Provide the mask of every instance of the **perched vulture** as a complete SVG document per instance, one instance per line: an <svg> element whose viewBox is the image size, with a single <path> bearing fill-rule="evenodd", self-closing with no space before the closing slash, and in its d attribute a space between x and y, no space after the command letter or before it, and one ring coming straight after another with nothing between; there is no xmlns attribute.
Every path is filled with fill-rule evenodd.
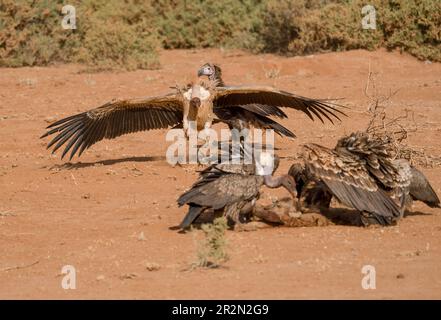
<svg viewBox="0 0 441 320"><path fill-rule="evenodd" d="M291 176L286 175L275 177L271 174L261 175L257 174L255 165L227 164L217 164L209 167L201 172L199 180L187 191L179 197L178 202L179 206L189 204L189 210L179 227L182 229L189 227L197 218L200 215L207 210L212 210L217 213L221 213L235 223L241 223L240 216L251 212L260 194L260 188L264 185L270 188L277 188L283 186L293 196L293 201L296 196L295 181ZM277 169L278 163L278 158L273 168L272 173Z"/></svg>
<svg viewBox="0 0 441 320"><path fill-rule="evenodd" d="M330 149L314 144L307 144L303 146L303 163L295 163L290 169L289 173L296 181L299 200L300 205L322 208L329 207L331 197L335 196L341 203L361 211L361 219L364 224L375 222L387 226L403 216L405 207L413 200L420 200L433 207L439 206L439 200L436 194L423 174L403 159L394 159L394 153L389 142L384 139L379 139L363 132L357 132L339 140L335 149Z"/></svg>
<svg viewBox="0 0 441 320"><path fill-rule="evenodd" d="M294 95L288 92L277 90L271 87L255 86L218 87L216 81L199 79L183 88L176 88L175 92L161 96L126 100L117 100L109 102L97 108L68 117L57 121L48 126L48 130L41 138L55 134L54 138L49 142L47 148L53 147L53 153L66 143L66 146L62 154L62 158L71 150L70 159L78 152L79 157L86 148L103 139L112 139L125 134L148 130L183 126L185 133L189 130L189 121L196 121L197 130L211 127L213 121L234 122L234 114L247 111L244 116L244 120L252 122L256 126L261 125L275 130L278 134L293 137L293 133L276 122L266 117L269 116L286 116L278 107L284 107L296 109L305 113L314 121L314 116L322 120L327 119L332 122L336 119L340 120L339 115L345 115L338 106L321 100L316 100Z"/></svg>

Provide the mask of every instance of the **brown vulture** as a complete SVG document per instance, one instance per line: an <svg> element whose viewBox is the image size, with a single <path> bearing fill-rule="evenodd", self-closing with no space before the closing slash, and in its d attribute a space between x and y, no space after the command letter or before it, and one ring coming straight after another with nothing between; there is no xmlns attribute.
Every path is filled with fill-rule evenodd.
<svg viewBox="0 0 441 320"><path fill-rule="evenodd" d="M294 179L289 175L275 177L271 174L260 175L258 169L255 165L231 164L215 164L202 171L198 180L191 188L180 196L178 200L178 205L181 206L188 204L189 208L188 212L179 226L182 229L189 227L201 214L208 210L222 214L235 223L241 224L240 217L251 212L260 194L260 188L264 185L270 188L277 188L283 186L290 193L294 200L296 196L296 188ZM276 156L272 173L274 173L278 166L278 159Z"/></svg>
<svg viewBox="0 0 441 320"><path fill-rule="evenodd" d="M293 133L276 122L266 117L269 116L286 116L278 107L292 108L306 113L310 119L314 121L314 116L323 122L325 118L333 123L333 119L340 120L339 115L345 115L338 106L324 101L311 99L295 95L285 91L280 91L271 87L255 86L218 87L216 81L199 79L183 88L176 87L176 91L162 96L125 100L117 100L106 103L100 107L61 119L49 125L48 130L41 138L54 134L57 134L48 144L47 149L53 146L53 153L64 144L67 144L62 154L62 158L71 150L70 159L78 152L79 157L86 148L103 139L112 139L125 134L148 130L183 126L185 133L189 130L189 121L196 121L197 130L211 127L213 121L234 122L234 115L244 110L248 111L243 118L257 125L263 121L266 127L274 129L278 134L290 137L295 137Z"/></svg>
<svg viewBox="0 0 441 320"><path fill-rule="evenodd" d="M436 194L423 174L403 159L394 159L394 153L387 139L378 139L364 132L357 132L339 140L335 148L331 149L315 144L304 144L302 154L303 162L292 165L289 172L296 182L300 206L329 207L332 195L336 197L341 203L354 208L361 212L361 219L363 224L378 223L384 225L389 225L402 217L406 206L413 200L420 200L432 207L439 207L440 202Z"/></svg>

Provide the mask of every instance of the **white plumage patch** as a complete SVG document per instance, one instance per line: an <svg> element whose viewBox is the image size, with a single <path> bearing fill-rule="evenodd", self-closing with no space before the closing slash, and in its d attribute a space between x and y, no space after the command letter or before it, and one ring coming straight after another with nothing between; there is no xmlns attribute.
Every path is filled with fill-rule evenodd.
<svg viewBox="0 0 441 320"><path fill-rule="evenodd" d="M274 158L272 154L268 152L261 152L260 156L258 161L256 161L256 174L259 175L271 175L274 167Z"/></svg>
<svg viewBox="0 0 441 320"><path fill-rule="evenodd" d="M191 88L183 94L184 98L189 101L191 100L192 94L192 88Z"/></svg>
<svg viewBox="0 0 441 320"><path fill-rule="evenodd" d="M189 101L193 98L197 97L198 98L202 101L209 99L210 95L210 91L205 89L204 87L197 85L195 85L183 94L184 98Z"/></svg>
<svg viewBox="0 0 441 320"><path fill-rule="evenodd" d="M200 94L199 98L202 100L206 100L210 97L210 93L209 90L204 89L206 88L200 87Z"/></svg>

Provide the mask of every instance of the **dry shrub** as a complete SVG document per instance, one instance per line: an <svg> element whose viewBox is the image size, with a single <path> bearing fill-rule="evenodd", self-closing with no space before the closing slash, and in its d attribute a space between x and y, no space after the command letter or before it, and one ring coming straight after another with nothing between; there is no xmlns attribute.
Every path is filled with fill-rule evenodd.
<svg viewBox="0 0 441 320"><path fill-rule="evenodd" d="M394 150L394 157L407 160L413 165L424 167L435 167L441 165L441 156L432 155L428 154L424 147L414 146L410 145L407 140L409 134L418 131L418 126L414 119L414 113L407 109L404 110L404 114L390 118L387 113L387 108L390 104L391 99L397 92L390 92L386 94L382 94L376 84L375 75L369 71L367 84L365 90L365 94L369 101L368 108L368 112L370 120L365 131L373 136L391 143Z"/></svg>
<svg viewBox="0 0 441 320"><path fill-rule="evenodd" d="M201 244L198 249L198 262L193 266L200 267L215 268L220 267L222 263L228 260L228 256L226 252L226 248L227 242L225 238L225 232L228 226L227 221L225 217L219 217L214 220L212 224L203 224L201 228L204 233L205 237L204 241Z"/></svg>

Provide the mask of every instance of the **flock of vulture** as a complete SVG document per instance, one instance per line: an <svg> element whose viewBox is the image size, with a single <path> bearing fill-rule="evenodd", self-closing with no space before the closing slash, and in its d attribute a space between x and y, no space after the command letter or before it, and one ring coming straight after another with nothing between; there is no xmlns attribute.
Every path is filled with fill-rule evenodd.
<svg viewBox="0 0 441 320"><path fill-rule="evenodd" d="M253 164L237 164L225 163L213 164L200 171L198 180L178 200L179 206L188 205L189 209L179 227L184 230L197 221L198 217L207 212L226 216L232 224L241 224L249 220L252 215L262 187L276 188L284 187L292 197L292 206L296 211L303 212L312 209L320 211L330 207L332 197L345 206L355 209L363 225L375 224L390 225L400 219L413 200L422 201L431 207L440 207L439 198L424 175L407 161L396 157L390 141L387 137L374 136L365 132L357 132L341 138L333 149L311 143L303 145L299 159L285 175L274 176L280 160L277 155L263 153L259 159L253 159ZM313 121L316 117L323 123L326 119L332 123L346 114L341 110L343 106L324 100L311 99L269 87L255 86L228 86L223 82L220 66L208 63L199 68L197 79L184 87L175 87L174 92L161 96L138 99L113 101L91 110L62 119L48 126L48 130L42 137L56 135L46 146L54 151L65 145L62 158L70 151L70 159L76 154L80 155L93 144L103 139L112 139L127 133L164 128L182 128L188 137L190 130L203 130L218 122L225 123L231 129L257 128L274 130L280 136L295 137L293 133L272 118L287 118L282 108L292 108L303 112ZM260 174L258 168L273 163L272 172ZM191 122L196 123L195 129L190 126Z"/></svg>

